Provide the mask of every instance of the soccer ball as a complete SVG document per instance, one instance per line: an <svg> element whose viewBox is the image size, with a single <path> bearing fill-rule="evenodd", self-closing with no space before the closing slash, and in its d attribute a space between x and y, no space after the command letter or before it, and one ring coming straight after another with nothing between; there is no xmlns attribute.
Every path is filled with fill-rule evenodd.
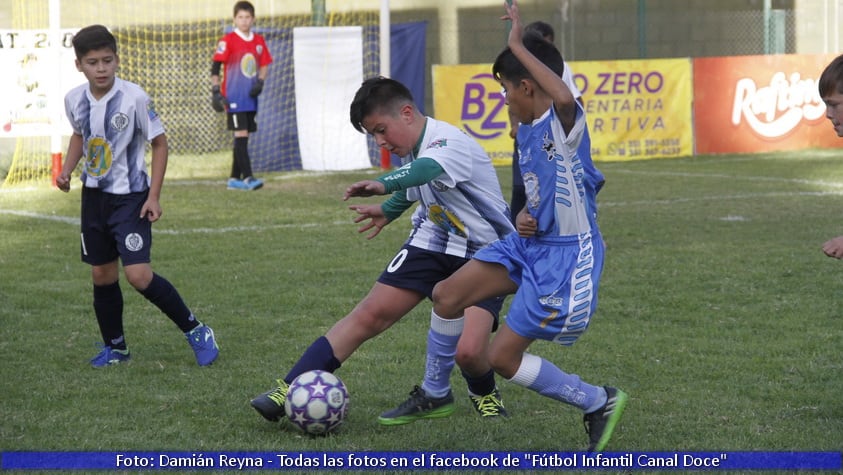
<svg viewBox="0 0 843 475"><path fill-rule="evenodd" d="M349 396L347 389L341 380L330 372L319 370L313 370L304 373L295 378L289 386L284 407L287 416L294 426L306 433L318 435L326 434L335 430L341 425L347 415Z"/></svg>

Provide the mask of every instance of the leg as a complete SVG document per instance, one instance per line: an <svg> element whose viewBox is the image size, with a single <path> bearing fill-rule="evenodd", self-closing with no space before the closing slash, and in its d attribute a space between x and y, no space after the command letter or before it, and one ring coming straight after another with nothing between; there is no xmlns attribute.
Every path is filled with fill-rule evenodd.
<svg viewBox="0 0 843 475"><path fill-rule="evenodd" d="M414 308L425 297L417 292L376 282L362 301L358 303L352 311L336 323L324 336L319 338L308 347L284 379L277 381L279 386L256 397L251 401L251 405L267 420L276 421L285 415L284 402L288 386L296 377L305 372L318 369L333 372L363 343L386 330Z"/></svg>
<svg viewBox="0 0 843 475"><path fill-rule="evenodd" d="M465 310L465 328L457 345L456 360L461 369L462 375L468 384L469 397L476 411L483 417L507 416L500 393L495 382L494 372L491 367L488 357L490 337L496 318L487 310L476 305Z"/></svg>
<svg viewBox="0 0 843 475"><path fill-rule="evenodd" d="M157 307L172 321L176 324L185 336L193 351L197 362L201 366L211 365L219 355L219 348L212 329L198 321L183 300L176 288L166 279L153 272L151 267L147 262L123 266L127 281L142 295Z"/></svg>
<svg viewBox="0 0 843 475"><path fill-rule="evenodd" d="M489 298L511 294L517 290L516 284L510 279L508 271L503 265L472 259L449 277L436 285L433 292L434 312L443 318L448 319L462 317L464 309L481 301Z"/></svg>
<svg viewBox="0 0 843 475"><path fill-rule="evenodd" d="M103 349L90 361L93 367L102 367L128 360L130 356L125 340L123 324L123 296L119 284L119 274L118 261L115 260L106 264L92 266L93 296L93 305L103 342Z"/></svg>

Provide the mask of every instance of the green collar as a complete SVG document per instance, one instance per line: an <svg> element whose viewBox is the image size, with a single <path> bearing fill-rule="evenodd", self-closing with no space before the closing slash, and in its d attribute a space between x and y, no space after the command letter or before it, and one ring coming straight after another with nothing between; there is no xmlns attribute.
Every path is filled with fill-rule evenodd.
<svg viewBox="0 0 843 475"><path fill-rule="evenodd" d="M425 135L428 118L426 116L425 118L425 123L421 134L416 144L413 149L413 158L417 157L421 147L422 141Z"/></svg>

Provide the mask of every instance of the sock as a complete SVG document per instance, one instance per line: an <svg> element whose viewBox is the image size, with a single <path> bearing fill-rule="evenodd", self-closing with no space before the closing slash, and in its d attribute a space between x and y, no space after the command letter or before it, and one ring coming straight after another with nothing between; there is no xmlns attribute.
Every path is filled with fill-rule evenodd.
<svg viewBox="0 0 843 475"><path fill-rule="evenodd" d="M146 289L139 291L144 297L156 306L164 313L180 328L183 333L187 333L196 328L199 324L192 312L188 308L175 288L168 280L158 275L153 273L153 277L149 285Z"/></svg>
<svg viewBox="0 0 843 475"><path fill-rule="evenodd" d="M587 413L595 405L598 410L606 401L605 389L584 382L576 375L566 373L548 361L535 355L524 353L520 367L510 381L533 390L544 396L575 406Z"/></svg>
<svg viewBox="0 0 843 475"><path fill-rule="evenodd" d="M308 347L293 367L284 378L284 381L289 384L297 377L303 373L313 370L324 370L332 373L341 366L341 362L334 356L333 349L325 336L321 336Z"/></svg>
<svg viewBox="0 0 843 475"><path fill-rule="evenodd" d="M93 285L93 305L98 324L104 344L105 345L117 350L126 350L127 348L124 337L123 322L123 296L119 284L119 280L115 283L103 286Z"/></svg>
<svg viewBox="0 0 843 475"><path fill-rule="evenodd" d="M468 385L469 394L476 396L484 396L493 393L496 387L495 380L495 375L494 371L490 369L488 372L478 377L474 377L468 374L464 371L461 372Z"/></svg>
<svg viewBox="0 0 843 475"><path fill-rule="evenodd" d="M450 375L455 363L455 357L457 344L463 329L464 317L456 319L445 319L439 316L432 310L430 328L428 333L426 363L424 378L421 386L426 394L434 398L444 397L450 390Z"/></svg>
<svg viewBox="0 0 843 475"><path fill-rule="evenodd" d="M247 178L252 177L252 172L248 150L248 137L235 137L234 142L234 162L239 170L238 178L241 174L244 179Z"/></svg>

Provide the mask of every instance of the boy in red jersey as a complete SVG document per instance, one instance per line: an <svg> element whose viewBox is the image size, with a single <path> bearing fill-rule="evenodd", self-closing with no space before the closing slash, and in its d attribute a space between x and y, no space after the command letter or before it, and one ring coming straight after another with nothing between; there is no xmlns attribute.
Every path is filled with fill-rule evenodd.
<svg viewBox="0 0 843 475"><path fill-rule="evenodd" d="M228 184L229 189L255 190L263 187L263 182L253 177L248 149L249 133L257 130L256 117L258 106L258 97L262 91L268 72L268 65L273 61L263 36L251 31L255 20L254 6L249 1L238 1L234 7L234 22L235 28L221 39L213 56L213 63L211 72L212 92L212 107L218 112L228 111L228 129L234 131L233 165ZM220 72L224 65L222 81L220 79Z"/></svg>

